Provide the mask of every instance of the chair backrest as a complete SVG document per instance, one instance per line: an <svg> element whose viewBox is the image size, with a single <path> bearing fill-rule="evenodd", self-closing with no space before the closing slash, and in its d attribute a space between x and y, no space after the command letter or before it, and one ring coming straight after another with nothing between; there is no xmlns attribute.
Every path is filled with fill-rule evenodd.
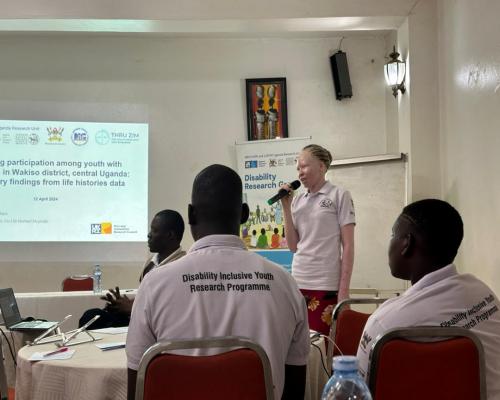
<svg viewBox="0 0 500 400"><path fill-rule="evenodd" d="M374 400L393 400L403 398L407 400L421 399L430 400L444 400L448 399L459 400L486 400L486 390L484 353L481 342L471 331L464 328L452 327L414 327L392 329L377 339L372 346L368 371L369 386Z"/></svg>
<svg viewBox="0 0 500 400"><path fill-rule="evenodd" d="M135 400L191 399L195 398L212 399L236 399L269 400L274 399L272 375L269 359L262 347L246 338L238 337L213 338L186 340L175 340L156 344L149 348L142 357L137 374L136 393ZM186 349L216 349L219 353L214 355L200 356L170 354L171 351Z"/></svg>
<svg viewBox="0 0 500 400"><path fill-rule="evenodd" d="M329 368L331 365L332 357L338 355L356 355L358 346L367 320L371 314L359 312L349 309L345 309L346 306L354 304L378 304L382 303L387 299L375 298L357 298L353 299L347 299L337 304L332 313L332 323L329 336L331 342L328 346L327 357ZM332 341L336 345L332 345Z"/></svg>
<svg viewBox="0 0 500 400"><path fill-rule="evenodd" d="M65 278L62 283L62 291L84 291L93 290L93 277L88 275L76 275L70 276Z"/></svg>

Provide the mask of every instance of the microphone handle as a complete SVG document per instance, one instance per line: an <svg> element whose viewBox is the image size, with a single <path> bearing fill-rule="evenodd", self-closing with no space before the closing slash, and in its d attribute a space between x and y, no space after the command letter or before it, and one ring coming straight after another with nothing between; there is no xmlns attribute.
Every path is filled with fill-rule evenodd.
<svg viewBox="0 0 500 400"><path fill-rule="evenodd" d="M273 204L290 193L285 189L280 189L277 194L272 197L267 201L268 205L272 205Z"/></svg>

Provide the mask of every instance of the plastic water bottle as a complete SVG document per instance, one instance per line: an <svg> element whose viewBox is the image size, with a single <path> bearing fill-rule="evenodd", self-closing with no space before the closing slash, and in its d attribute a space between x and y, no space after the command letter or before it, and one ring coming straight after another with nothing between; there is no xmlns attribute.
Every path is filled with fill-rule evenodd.
<svg viewBox="0 0 500 400"><path fill-rule="evenodd" d="M364 380L358 373L358 361L356 357L352 356L338 356L334 358L333 363L334 373L325 386L322 395L322 400L372 400L372 397L368 388Z"/></svg>
<svg viewBox="0 0 500 400"><path fill-rule="evenodd" d="M102 291L102 272L101 268L99 264L94 265L93 278L93 292L96 293L101 293Z"/></svg>

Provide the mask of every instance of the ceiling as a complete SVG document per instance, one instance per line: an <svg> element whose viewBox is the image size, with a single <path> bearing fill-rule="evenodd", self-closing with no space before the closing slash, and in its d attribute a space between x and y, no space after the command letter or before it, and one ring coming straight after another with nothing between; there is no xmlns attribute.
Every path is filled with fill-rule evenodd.
<svg viewBox="0 0 500 400"><path fill-rule="evenodd" d="M221 36L225 37L333 35L331 33L363 33L372 32L385 33L398 28L418 2L431 0L254 0L186 0L180 1L168 0L90 0L83 2L69 2L65 0L29 0L21 2L13 2L1 0L0 15L0 33L45 32L127 34L146 34L176 36Z"/></svg>

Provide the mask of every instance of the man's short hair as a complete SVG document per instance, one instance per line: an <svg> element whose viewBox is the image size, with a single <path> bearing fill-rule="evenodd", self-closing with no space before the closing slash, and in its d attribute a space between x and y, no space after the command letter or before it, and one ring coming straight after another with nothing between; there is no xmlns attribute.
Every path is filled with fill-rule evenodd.
<svg viewBox="0 0 500 400"><path fill-rule="evenodd" d="M192 195L192 204L196 207L199 217L206 221L221 223L233 223L235 218L240 219L242 207L242 184L241 179L237 173L229 167L217 164L213 164L202 170L196 177L193 184Z"/></svg>
<svg viewBox="0 0 500 400"><path fill-rule="evenodd" d="M159 212L154 216L161 220L161 226L163 232L172 231L179 242L182 241L183 236L185 227L183 219L181 215L176 211L167 209Z"/></svg>
<svg viewBox="0 0 500 400"><path fill-rule="evenodd" d="M402 216L406 217L411 223L424 240L425 244L428 248L431 256L438 262L444 265L453 262L464 235L462 219L458 211L445 201L434 199L425 199L410 204L403 209Z"/></svg>

